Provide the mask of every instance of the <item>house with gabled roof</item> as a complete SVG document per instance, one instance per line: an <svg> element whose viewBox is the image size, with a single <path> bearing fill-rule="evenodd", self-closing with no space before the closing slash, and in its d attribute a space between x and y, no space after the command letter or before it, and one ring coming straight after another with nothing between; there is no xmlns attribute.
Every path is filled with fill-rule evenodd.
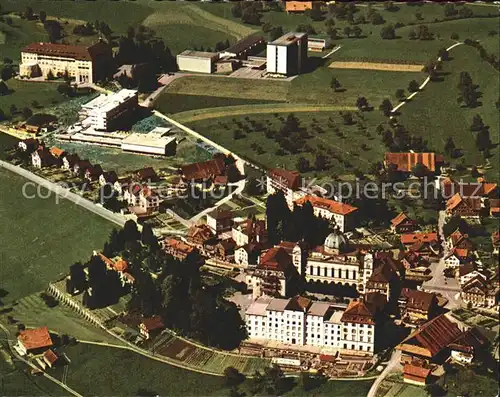
<svg viewBox="0 0 500 397"><path fill-rule="evenodd" d="M163 248L166 253L171 255L175 258L179 260L184 260L195 248L188 244L180 240L172 238L166 239L163 244Z"/></svg>
<svg viewBox="0 0 500 397"><path fill-rule="evenodd" d="M404 364L403 371L403 379L404 383L407 383L419 386L423 386L427 385L431 373L430 369L423 366L415 365L407 363L408 364Z"/></svg>
<svg viewBox="0 0 500 397"><path fill-rule="evenodd" d="M433 256L439 254L441 247L439 243L439 238L438 233L434 232L429 233L414 233L402 234L400 237L401 242L406 249L417 253L422 255L426 257Z"/></svg>
<svg viewBox="0 0 500 397"><path fill-rule="evenodd" d="M255 242L255 243L252 242L236 248L235 253L235 263L239 265L246 266L254 266L258 264L263 247L263 244Z"/></svg>
<svg viewBox="0 0 500 397"><path fill-rule="evenodd" d="M278 191L282 192L290 209L293 209L293 202L298 191L302 184L302 178L300 173L296 171L292 171L281 168L273 168L268 171L266 179L266 190L268 194L272 194Z"/></svg>
<svg viewBox="0 0 500 397"><path fill-rule="evenodd" d="M139 325L139 329L141 336L147 340L151 338L155 335L162 331L165 327L165 326L160 316L145 317Z"/></svg>
<svg viewBox="0 0 500 397"><path fill-rule="evenodd" d="M53 342L49 333L48 327L43 327L31 329L27 329L20 331L17 338L18 342L16 346L16 350L22 355L32 354L36 354L40 353L44 350L53 346Z"/></svg>
<svg viewBox="0 0 500 397"><path fill-rule="evenodd" d="M63 157L62 164L62 168L68 170L73 171L74 167L80 160L79 156L76 154L65 154Z"/></svg>
<svg viewBox="0 0 500 397"><path fill-rule="evenodd" d="M84 176L84 173L86 169L92 167L92 165L90 161L86 159L87 160L79 160L74 164L73 169L73 174L75 175Z"/></svg>
<svg viewBox="0 0 500 397"><path fill-rule="evenodd" d="M97 164L98 165L93 165L89 167L85 168L84 175L85 179L89 181L90 182L98 180L101 175L102 175L103 171L102 167L101 166Z"/></svg>
<svg viewBox="0 0 500 397"><path fill-rule="evenodd" d="M134 172L133 175L133 179L139 182L151 182L156 181L158 180L158 176L156 172L153 167L145 167Z"/></svg>
<svg viewBox="0 0 500 397"><path fill-rule="evenodd" d="M56 160L51 153L50 150L45 147L40 147L38 150L34 151L31 155L32 161L32 165L37 168L39 168L48 167L56 164Z"/></svg>
<svg viewBox="0 0 500 397"><path fill-rule="evenodd" d="M470 218L478 218L482 209L485 208L480 197L462 197L458 192L456 194L446 201L446 211L447 215L452 216L459 216L465 219Z"/></svg>
<svg viewBox="0 0 500 397"><path fill-rule="evenodd" d="M455 269L460 266L475 260L475 257L473 251L466 249L457 248L453 248L451 252L447 253L449 254L444 257L444 262L447 268L451 268Z"/></svg>
<svg viewBox="0 0 500 397"><path fill-rule="evenodd" d="M99 182L100 186L103 186L107 184L114 186L114 183L118 181L118 179L117 175L115 171L104 171L99 177Z"/></svg>
<svg viewBox="0 0 500 397"><path fill-rule="evenodd" d="M204 253L204 248L209 242L214 241L216 237L209 226L205 224L199 225L193 225L188 231L186 238L187 242L191 245L197 248L200 253Z"/></svg>
<svg viewBox="0 0 500 397"><path fill-rule="evenodd" d="M394 233L407 233L415 231L419 227L416 221L410 218L403 212L400 212L396 217L391 220L391 231Z"/></svg>
<svg viewBox="0 0 500 397"><path fill-rule="evenodd" d="M233 223L233 214L231 211L225 210L216 209L206 214L207 223L214 233L217 234L231 230Z"/></svg>
<svg viewBox="0 0 500 397"><path fill-rule="evenodd" d="M418 325L426 322L432 319L437 314L438 304L436 294L407 288L403 288L398 301L401 318L405 323L412 325Z"/></svg>
<svg viewBox="0 0 500 397"><path fill-rule="evenodd" d="M474 249L474 245L467 234L462 233L458 228L446 238L445 244L448 250L452 250L454 248L472 250Z"/></svg>
<svg viewBox="0 0 500 397"><path fill-rule="evenodd" d="M41 143L35 138L28 138L18 142L18 147L21 151L26 152L29 154L33 153L34 151L40 147Z"/></svg>
<svg viewBox="0 0 500 397"><path fill-rule="evenodd" d="M450 354L449 345L463 335L463 331L459 327L456 322L451 321L445 314L436 317L422 325L414 331L399 344L396 349L401 351L401 364L409 364L419 363L420 366L438 362L442 362L448 358Z"/></svg>
<svg viewBox="0 0 500 397"><path fill-rule="evenodd" d="M384 164L386 168L393 167L395 171L409 174L417 164L421 164L426 167L429 172L434 173L439 169L439 167L443 162L443 157L432 152L428 153L400 152L396 153L386 152L384 156Z"/></svg>

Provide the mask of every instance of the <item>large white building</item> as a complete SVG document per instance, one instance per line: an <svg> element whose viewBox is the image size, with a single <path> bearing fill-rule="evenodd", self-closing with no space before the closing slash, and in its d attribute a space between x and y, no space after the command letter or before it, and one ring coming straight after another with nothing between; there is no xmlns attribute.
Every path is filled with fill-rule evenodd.
<svg viewBox="0 0 500 397"><path fill-rule="evenodd" d="M157 127L147 134L137 133L133 133L122 140L121 147L123 151L156 155L174 155L176 147L176 140L175 136L165 136L169 130L168 128Z"/></svg>
<svg viewBox="0 0 500 397"><path fill-rule="evenodd" d="M356 354L373 355L375 348L375 316L381 308L383 303L379 303L374 300L369 305L363 300L351 302L348 306L340 304L333 304L325 302L314 302L306 298L298 296L290 299L260 297L251 304L244 315L249 338L256 342L274 341L289 345L319 347L326 351L338 351L350 354Z"/></svg>
<svg viewBox="0 0 500 397"><path fill-rule="evenodd" d="M203 73L215 73L215 63L219 57L218 53L186 50L181 53L177 55L177 62L179 70L184 71L196 72Z"/></svg>
<svg viewBox="0 0 500 397"><path fill-rule="evenodd" d="M48 43L32 43L22 49L21 53L20 76L32 78L42 76L46 79L50 71L54 77L61 76L67 72L70 77L75 79L76 83L94 83L102 78L106 77L106 71L112 59L112 51L110 45L100 42L88 47L62 44Z"/></svg>
<svg viewBox="0 0 500 397"><path fill-rule="evenodd" d="M103 94L83 105L80 111L80 117L84 119L81 123L86 127L91 127L95 130L100 131L111 131L116 126L116 122L120 120L125 115L137 109L138 105L138 94L136 90L123 89L118 92L110 95Z"/></svg>
<svg viewBox="0 0 500 397"><path fill-rule="evenodd" d="M283 192L286 201L289 208L293 209L294 201L301 197L301 193L300 189L302 182L302 178L299 172L279 168L269 169L266 179L266 189L268 194L272 194L278 191Z"/></svg>
<svg viewBox="0 0 500 397"><path fill-rule="evenodd" d="M290 32L267 44L267 72L273 74L277 74L289 76L300 74L303 70L307 60L308 42L308 38L306 33L302 33Z"/></svg>

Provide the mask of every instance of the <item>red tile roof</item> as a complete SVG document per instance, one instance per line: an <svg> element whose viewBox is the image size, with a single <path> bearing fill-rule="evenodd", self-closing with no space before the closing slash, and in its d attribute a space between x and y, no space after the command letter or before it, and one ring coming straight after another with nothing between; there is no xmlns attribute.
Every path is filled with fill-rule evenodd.
<svg viewBox="0 0 500 397"><path fill-rule="evenodd" d="M313 1L286 1L285 5L286 7L285 8L287 12L303 12L305 11L313 8Z"/></svg>
<svg viewBox="0 0 500 397"><path fill-rule="evenodd" d="M423 367L410 364L405 364L403 369L404 375L408 375L413 376L420 379L426 379L429 375L431 371L430 369L424 368Z"/></svg>
<svg viewBox="0 0 500 397"><path fill-rule="evenodd" d="M143 319L141 324L143 324L145 328L148 332L151 331L165 328L165 326L162 320L159 316L152 316L154 317L145 318Z"/></svg>
<svg viewBox="0 0 500 397"><path fill-rule="evenodd" d="M73 58L79 60L91 61L98 56L110 51L110 47L104 43L97 43L90 47L50 43L31 43L22 49L21 52L34 53L41 55L62 57Z"/></svg>
<svg viewBox="0 0 500 397"><path fill-rule="evenodd" d="M456 208L463 203L472 211L479 211L481 208L481 201L480 197L463 197L458 193L457 193L449 199L446 203L446 211L452 211Z"/></svg>
<svg viewBox="0 0 500 397"><path fill-rule="evenodd" d="M442 189L443 195L446 198L451 197L457 193L464 197L482 197L487 196L494 192L497 188L497 183L483 183L479 182L475 183L458 183L448 178L441 182Z"/></svg>
<svg viewBox="0 0 500 397"><path fill-rule="evenodd" d="M413 244L417 242L428 243L433 243L438 241L438 235L435 231L431 233L416 233L402 234L400 238L403 245Z"/></svg>
<svg viewBox="0 0 500 397"><path fill-rule="evenodd" d="M259 268L263 268L271 270L284 271L291 266L293 266L292 257L288 254L284 248L280 247L275 247L270 249L265 253L261 257L260 263L258 266Z"/></svg>
<svg viewBox="0 0 500 397"><path fill-rule="evenodd" d="M386 165L392 164L396 166L398 171L411 172L412 168L418 163L420 163L427 167L430 171L434 172L436 169L436 164L441 160L433 153L397 153L385 152L385 161Z"/></svg>
<svg viewBox="0 0 500 397"><path fill-rule="evenodd" d="M298 190L301 182L301 176L299 172L295 171L290 171L285 169L279 168L275 168L268 171L268 176L275 180L279 180L286 185L289 189L294 190Z"/></svg>
<svg viewBox="0 0 500 397"><path fill-rule="evenodd" d="M58 356L50 349L46 351L45 351L43 355L43 357L46 361L52 365L58 360Z"/></svg>
<svg viewBox="0 0 500 397"><path fill-rule="evenodd" d="M23 345L27 351L40 348L49 347L53 345L47 326L34 329L27 329L19 333L18 339Z"/></svg>
<svg viewBox="0 0 500 397"><path fill-rule="evenodd" d="M186 255L192 252L194 249L193 247L179 240L171 238L172 239L166 239L165 242L165 248L169 248L175 251L177 251L186 254Z"/></svg>
<svg viewBox="0 0 500 397"><path fill-rule="evenodd" d="M215 177L224 174L226 166L223 158L217 157L217 158L203 162L195 163L181 166L181 170L183 175L186 179L191 180L207 179L211 177Z"/></svg>
<svg viewBox="0 0 500 397"><path fill-rule="evenodd" d="M50 151L53 156L58 158L62 156L64 154L64 150L63 150L55 146L51 148Z"/></svg>
<svg viewBox="0 0 500 397"><path fill-rule="evenodd" d="M462 333L457 324L448 319L445 314L443 314L429 321L413 332L404 340L398 345L398 349L421 355L428 357L433 357L445 348L451 343L459 337Z"/></svg>
<svg viewBox="0 0 500 397"><path fill-rule="evenodd" d="M319 197L315 196L305 196L295 201L296 204L301 206L304 205L306 201L309 201L313 207L323 208L335 214L343 215L345 216L359 209L348 204L346 204L332 200Z"/></svg>
<svg viewBox="0 0 500 397"><path fill-rule="evenodd" d="M341 321L344 322L374 325L375 323L373 315L363 301L351 301L341 317Z"/></svg>

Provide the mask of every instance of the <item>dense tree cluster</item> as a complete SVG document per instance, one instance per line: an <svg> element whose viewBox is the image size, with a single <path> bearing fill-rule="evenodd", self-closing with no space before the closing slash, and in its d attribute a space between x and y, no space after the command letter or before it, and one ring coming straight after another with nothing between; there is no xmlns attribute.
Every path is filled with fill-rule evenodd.
<svg viewBox="0 0 500 397"><path fill-rule="evenodd" d="M231 9L232 15L236 18L241 18L242 22L253 25L261 25L262 10L262 6L261 2L255 1L257 2L237 2Z"/></svg>
<svg viewBox="0 0 500 397"><path fill-rule="evenodd" d="M457 98L457 102L467 107L473 107L477 106L478 102L479 94L477 91L478 86L472 83L472 79L469 73L465 71L460 73L458 85L459 93L459 97Z"/></svg>

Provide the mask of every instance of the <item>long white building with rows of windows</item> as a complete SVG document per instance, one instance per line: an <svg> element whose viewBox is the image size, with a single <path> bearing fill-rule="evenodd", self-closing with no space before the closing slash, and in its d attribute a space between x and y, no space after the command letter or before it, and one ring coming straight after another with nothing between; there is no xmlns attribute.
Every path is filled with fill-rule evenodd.
<svg viewBox="0 0 500 397"><path fill-rule="evenodd" d="M252 303L246 311L245 318L249 338L255 342L274 341L288 345L293 345L318 347L325 351L338 351L349 354L373 355L375 348L375 316L385 302L385 298L381 295L377 295L368 305L364 300L354 301L347 305L333 304L326 302L314 302L309 299L299 296L289 299L272 298L264 296L259 298Z"/></svg>

